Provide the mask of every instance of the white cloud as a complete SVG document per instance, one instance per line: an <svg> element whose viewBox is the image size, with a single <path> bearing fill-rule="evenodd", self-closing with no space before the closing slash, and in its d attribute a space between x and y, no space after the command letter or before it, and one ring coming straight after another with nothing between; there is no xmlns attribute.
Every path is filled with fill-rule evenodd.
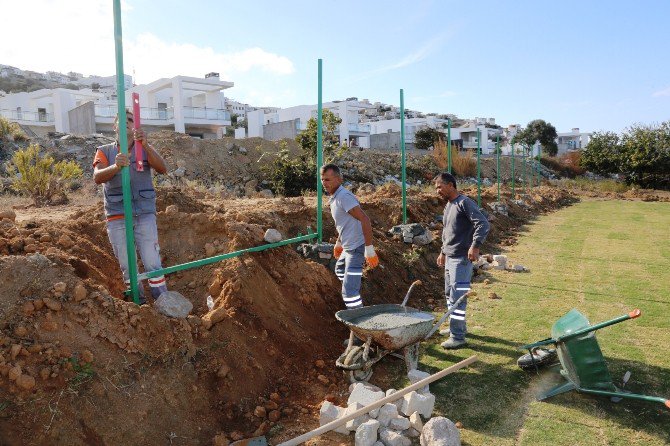
<svg viewBox="0 0 670 446"><path fill-rule="evenodd" d="M662 90L657 91L652 94L652 97L661 97L670 96L670 87L669 87Z"/></svg>
<svg viewBox="0 0 670 446"><path fill-rule="evenodd" d="M114 33L112 3L108 0L32 0L7 2L3 7L3 24L0 28L0 63L40 72L51 70L63 72L74 71L89 75L111 75L115 73ZM257 70L283 75L292 74L295 70L293 64L287 57L271 53L256 47L229 53L218 52L212 48L190 43L178 43L166 41L151 33L145 33L130 39L124 29L124 71L130 75L135 68L138 83L146 83L158 78L179 75L203 76L210 71L220 72L224 80L236 81L235 76ZM121 4L123 15L133 14L133 9L129 1L123 0Z"/></svg>

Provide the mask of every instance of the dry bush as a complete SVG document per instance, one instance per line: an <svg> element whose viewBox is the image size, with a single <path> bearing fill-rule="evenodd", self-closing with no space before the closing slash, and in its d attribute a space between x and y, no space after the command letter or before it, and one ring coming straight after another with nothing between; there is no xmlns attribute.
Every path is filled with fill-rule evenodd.
<svg viewBox="0 0 670 446"><path fill-rule="evenodd" d="M581 156L581 152L577 151L572 151L566 153L560 157L561 163L568 169L572 171L575 176L582 175L587 171L580 165Z"/></svg>
<svg viewBox="0 0 670 446"><path fill-rule="evenodd" d="M469 177L475 176L477 171L477 164L473 152L469 150L463 153L458 150L457 147L452 146L452 169L454 174L458 176Z"/></svg>
<svg viewBox="0 0 670 446"><path fill-rule="evenodd" d="M440 140L434 143L434 148L432 152L432 156L437 167L441 170L446 170L448 167L448 162L446 148L446 143Z"/></svg>

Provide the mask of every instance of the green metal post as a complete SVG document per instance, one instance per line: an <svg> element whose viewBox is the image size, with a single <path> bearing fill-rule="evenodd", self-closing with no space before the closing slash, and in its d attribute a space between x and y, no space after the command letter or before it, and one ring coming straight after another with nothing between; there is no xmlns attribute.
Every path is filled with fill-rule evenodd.
<svg viewBox="0 0 670 446"><path fill-rule="evenodd" d="M321 243L323 238L322 229L322 187L320 169L323 164L323 152L322 129L322 59L318 59L318 107L317 111L318 115L317 134L317 163L316 167L317 187L317 228L318 242Z"/></svg>
<svg viewBox="0 0 670 446"><path fill-rule="evenodd" d="M514 153L514 138L512 138L512 143L511 141L512 149L512 199L513 201L516 197L516 196L514 192L514 183L516 180L516 178L514 178L514 161L516 157Z"/></svg>
<svg viewBox="0 0 670 446"><path fill-rule="evenodd" d="M404 116L404 94L403 89L400 89L400 97L401 119L401 167L402 171L401 175L402 187L402 202L403 220L403 224L407 224L406 194L406 169L405 146L405 139Z"/></svg>
<svg viewBox="0 0 670 446"><path fill-rule="evenodd" d="M480 129L477 129L477 179L478 201L478 206L481 207L481 166L480 162L481 142L481 134Z"/></svg>
<svg viewBox="0 0 670 446"><path fill-rule="evenodd" d="M120 0L113 0L114 29L117 85L118 121L118 135L121 154L128 154L127 130L126 125L125 100L125 90L123 60L123 48L121 18ZM133 227L132 203L129 166L121 168L125 227L130 285L131 292L134 303L139 304L139 290L137 280L137 263Z"/></svg>
<svg viewBox="0 0 670 446"><path fill-rule="evenodd" d="M527 185L528 181L526 173L526 164L527 150L527 146L523 145L522 144L523 154L523 172L524 190L524 194L528 194Z"/></svg>
<svg viewBox="0 0 670 446"><path fill-rule="evenodd" d="M452 174L452 159L451 138L451 119L447 117L448 121L447 147L448 170L448 173Z"/></svg>
<svg viewBox="0 0 670 446"><path fill-rule="evenodd" d="M496 172L497 176L497 201L500 202L500 157L499 138L499 134L496 138L496 154L497 168Z"/></svg>
<svg viewBox="0 0 670 446"><path fill-rule="evenodd" d="M538 156L537 154L538 166L537 170L538 178L538 186L541 186L541 150L542 146L540 144L538 147Z"/></svg>

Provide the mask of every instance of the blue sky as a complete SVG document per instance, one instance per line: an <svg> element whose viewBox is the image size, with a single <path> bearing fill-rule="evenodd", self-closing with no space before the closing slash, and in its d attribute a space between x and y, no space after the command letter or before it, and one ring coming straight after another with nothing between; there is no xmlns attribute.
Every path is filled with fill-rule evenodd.
<svg viewBox="0 0 670 446"><path fill-rule="evenodd" d="M405 107L426 112L454 113L460 117L495 117L499 125L522 124L539 117L553 123L561 133L577 126L584 131L621 130L634 123L651 123L670 120L670 60L668 56L670 1L610 2L585 1L438 1L312 1L254 2L125 0L123 10L125 70L142 82L180 74L201 76L210 71L219 71L223 79L235 82L235 87L225 91L228 96L253 105L287 106L316 103L318 58L324 59L324 101L354 96L399 105L399 88L405 89ZM105 75L114 73L111 0L34 0L28 5L8 5L16 14L25 13L38 21L59 18L69 26L37 44L15 39L12 49L0 49L0 63L41 71L49 69ZM25 35L25 28L13 30L11 25L0 30L4 42L12 35Z"/></svg>

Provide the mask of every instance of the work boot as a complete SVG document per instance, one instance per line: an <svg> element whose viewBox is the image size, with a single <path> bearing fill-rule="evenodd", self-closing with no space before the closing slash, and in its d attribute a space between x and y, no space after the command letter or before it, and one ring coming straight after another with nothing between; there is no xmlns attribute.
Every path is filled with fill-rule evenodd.
<svg viewBox="0 0 670 446"><path fill-rule="evenodd" d="M457 349L467 345L467 341L465 339L461 340L456 340L455 338L451 337L448 340L440 344L443 348L448 350L453 349Z"/></svg>

